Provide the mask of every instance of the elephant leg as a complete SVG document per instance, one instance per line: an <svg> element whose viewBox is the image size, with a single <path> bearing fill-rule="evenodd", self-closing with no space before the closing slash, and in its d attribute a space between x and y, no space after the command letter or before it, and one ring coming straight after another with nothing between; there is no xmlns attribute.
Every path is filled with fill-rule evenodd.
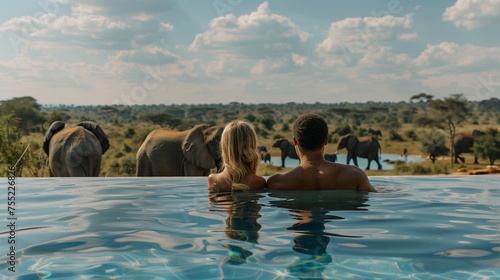
<svg viewBox="0 0 500 280"><path fill-rule="evenodd" d="M380 162L379 161L378 156L375 160L378 166L378 170L382 170L382 166Z"/></svg>
<svg viewBox="0 0 500 280"><path fill-rule="evenodd" d="M287 157L282 157L282 167L285 167L285 158Z"/></svg>
<svg viewBox="0 0 500 280"><path fill-rule="evenodd" d="M368 159L368 164L366 168L366 170L370 170L370 166L372 159Z"/></svg>
<svg viewBox="0 0 500 280"><path fill-rule="evenodd" d="M347 166L350 162L352 158L355 162L355 157L353 157L353 153L352 152L348 152L346 162Z"/></svg>
<svg viewBox="0 0 500 280"><path fill-rule="evenodd" d="M477 157L474 155L474 164L479 164L478 161Z"/></svg>
<svg viewBox="0 0 500 280"><path fill-rule="evenodd" d="M136 176L152 176L152 169L151 164L149 159L144 156L140 156L136 161Z"/></svg>
<svg viewBox="0 0 500 280"><path fill-rule="evenodd" d="M465 158L463 157L459 157L458 155L459 160L463 163L465 163Z"/></svg>
<svg viewBox="0 0 500 280"><path fill-rule="evenodd" d="M353 156L353 161L356 167L357 165L358 167L357 158L356 156Z"/></svg>

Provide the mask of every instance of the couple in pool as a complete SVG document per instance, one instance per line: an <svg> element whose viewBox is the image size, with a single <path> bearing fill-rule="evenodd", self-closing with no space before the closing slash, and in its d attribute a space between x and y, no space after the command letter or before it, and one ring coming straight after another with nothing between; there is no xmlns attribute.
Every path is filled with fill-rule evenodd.
<svg viewBox="0 0 500 280"><path fill-rule="evenodd" d="M257 167L260 162L260 156L257 150L257 140L255 131L251 124L243 121L233 121L226 125L221 140L222 161L224 170L220 173L211 174L208 178L208 190L227 191L235 190L242 191L258 190L264 188L286 190L354 190L376 192L375 188L372 187L366 175L362 170L355 166L339 164L326 161L323 156L324 149L328 141L328 126L322 117L316 114L303 114L293 123L293 134L295 148L301 164L286 174L276 174L268 178L267 183L264 177L256 175Z"/></svg>

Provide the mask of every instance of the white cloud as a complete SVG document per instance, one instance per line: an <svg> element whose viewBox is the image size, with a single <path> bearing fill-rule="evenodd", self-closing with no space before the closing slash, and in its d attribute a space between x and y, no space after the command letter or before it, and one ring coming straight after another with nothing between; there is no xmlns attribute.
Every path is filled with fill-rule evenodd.
<svg viewBox="0 0 500 280"><path fill-rule="evenodd" d="M232 14L227 15L215 18L209 22L209 31L198 34L188 49L195 52L202 51L228 55L245 56L251 59L263 59L267 58L291 56L292 53L300 54L304 54L306 50L305 42L310 37L309 33L303 31L288 18L283 16L271 13L268 2L264 2L254 12L236 17Z"/></svg>
<svg viewBox="0 0 500 280"><path fill-rule="evenodd" d="M72 10L75 15L83 14L102 15L110 17L119 17L121 18L141 15L150 17L154 15L162 14L172 9L173 4L173 0L143 0L139 1L135 0L108 0L104 1L98 0L55 0L55 2L68 4L72 4Z"/></svg>
<svg viewBox="0 0 500 280"><path fill-rule="evenodd" d="M469 44L461 45L451 42L443 42L436 45L428 45L426 49L414 60L414 65L421 67L444 67L448 71L453 72L468 69L475 72L478 69L494 69L500 62L500 47L483 47Z"/></svg>
<svg viewBox="0 0 500 280"><path fill-rule="evenodd" d="M364 57L370 47L389 46L397 39L403 37L403 38L414 37L417 35L404 35L412 26L413 18L413 14L409 14L403 17L389 16L380 17L348 18L343 20L331 23L327 38L317 45L316 51L320 57L325 58L325 65L354 65Z"/></svg>
<svg viewBox="0 0 500 280"><path fill-rule="evenodd" d="M64 48L79 47L87 49L104 50L124 50L133 49L137 46L153 44L158 44L164 41L167 32L173 29L173 25L163 23L156 19L152 19L140 20L142 19L124 20L114 19L104 16L96 15L65 16L57 17L52 14L46 14L38 18L27 16L12 19L4 23L0 27L0 32L7 34L18 34L23 37L31 43L36 42L42 42L51 48Z"/></svg>
<svg viewBox="0 0 500 280"><path fill-rule="evenodd" d="M408 33L400 34L396 37L400 40L412 40L418 38L418 36L416 32L412 33Z"/></svg>
<svg viewBox="0 0 500 280"><path fill-rule="evenodd" d="M500 26L500 0L457 0L454 6L448 7L443 14L443 21L451 21L458 27L463 26L470 30L476 28L484 26Z"/></svg>

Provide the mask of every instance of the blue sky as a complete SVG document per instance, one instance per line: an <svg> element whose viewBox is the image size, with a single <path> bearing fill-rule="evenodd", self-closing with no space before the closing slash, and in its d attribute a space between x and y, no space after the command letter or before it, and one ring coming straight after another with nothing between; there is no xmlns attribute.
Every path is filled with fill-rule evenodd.
<svg viewBox="0 0 500 280"><path fill-rule="evenodd" d="M411 96L423 92L442 98L455 93L462 93L470 100L481 100L500 96L500 0L453 0L431 1L405 0L300 1L294 0L258 1L244 0L199 0L185 1L163 0L79 0L28 0L4 2L0 16L0 100L23 96L34 96L41 104L65 104L86 105L109 104L192 104L240 102L250 103L319 102L327 103L379 101L408 101Z"/></svg>

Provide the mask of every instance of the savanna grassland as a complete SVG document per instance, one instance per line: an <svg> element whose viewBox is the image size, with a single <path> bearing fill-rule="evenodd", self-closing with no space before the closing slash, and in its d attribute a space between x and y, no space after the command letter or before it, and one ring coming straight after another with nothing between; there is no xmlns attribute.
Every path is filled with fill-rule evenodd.
<svg viewBox="0 0 500 280"><path fill-rule="evenodd" d="M367 171L368 176L385 175L435 174L448 174L465 167L471 169L483 168L490 163L486 157L479 160L480 164L474 166L472 154L462 154L465 158L465 164L455 164L451 168L449 159L450 135L450 119L457 133L478 130L498 131L500 124L500 100L494 98L478 102L470 102L457 95L441 100L434 100L430 95L419 95L412 98L411 102L376 102L324 104L320 103L308 104L291 103L279 104L246 104L234 102L226 104L182 105L151 105L75 106L71 105L41 106L31 97L16 98L11 100L0 101L0 165L3 170L18 161L18 176L48 176L47 157L41 148L45 134L51 123L58 120L73 123L88 120L98 123L107 135L110 142L110 149L103 155L100 176L135 176L135 155L148 133L157 128L166 127L181 131L202 123L221 125L235 119L244 119L254 124L258 135L258 143L270 150L275 139L282 138L292 139L292 124L296 117L304 113L316 113L324 117L329 126L329 143L326 148L326 153L335 153L340 136L350 133L359 136L369 135L369 129L381 131L382 137L378 136L384 154L401 154L405 147L409 154L429 158L429 154L433 152L436 159L434 163L430 161L409 165L398 163L395 170L379 170ZM261 164L258 171L260 175L268 175L285 172L290 169ZM421 145L432 136L438 136L431 146L440 146L442 150L431 151ZM454 112L454 105L447 101L453 99L465 106ZM279 157L281 151L277 147L270 152L272 156ZM6 171L2 171L2 176L6 176ZM446 111L446 104L450 105ZM21 154L26 151L22 159Z"/></svg>

